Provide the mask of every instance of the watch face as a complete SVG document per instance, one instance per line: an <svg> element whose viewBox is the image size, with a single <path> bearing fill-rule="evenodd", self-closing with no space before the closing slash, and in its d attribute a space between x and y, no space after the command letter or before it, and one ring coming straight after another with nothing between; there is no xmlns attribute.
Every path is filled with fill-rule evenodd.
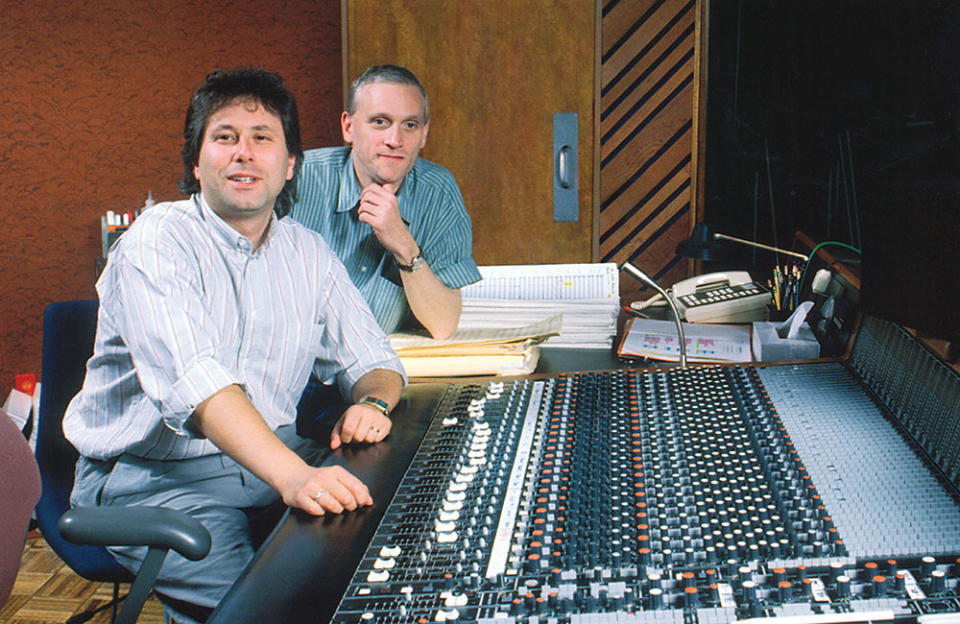
<svg viewBox="0 0 960 624"><path fill-rule="evenodd" d="M411 272L415 271L421 267L425 262L422 252L416 255L411 261L410 265L405 265L397 263L398 268L406 272Z"/></svg>

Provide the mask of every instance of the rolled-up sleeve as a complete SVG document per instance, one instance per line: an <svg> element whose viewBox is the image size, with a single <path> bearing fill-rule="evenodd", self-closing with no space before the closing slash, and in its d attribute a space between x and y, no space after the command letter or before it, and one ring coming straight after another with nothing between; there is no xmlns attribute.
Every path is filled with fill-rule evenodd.
<svg viewBox="0 0 960 624"><path fill-rule="evenodd" d="M221 344L220 334L232 328L220 326L212 316L210 306L203 301L202 284L196 264L190 265L173 241L142 235L123 248L124 260L116 263L115 297L101 297L107 311L114 319L125 342L144 393L154 405L168 427L177 433L188 434L185 424L199 404L226 386L243 383L232 364L222 359L226 353Z"/></svg>
<svg viewBox="0 0 960 624"><path fill-rule="evenodd" d="M425 253L432 269L439 280L449 288L457 289L478 281L482 278L472 255L472 230L470 221L463 209L463 218L450 221L447 228L434 236L424 245L427 249Z"/></svg>
<svg viewBox="0 0 960 624"><path fill-rule="evenodd" d="M445 169L433 163L418 161L416 185L414 191L415 197L403 198L403 203L412 202L420 209L407 208L411 215L417 215L412 233L420 246L431 269L440 281L449 288L457 289L480 280L481 276L473 258L473 243L472 224L459 188L453 175Z"/></svg>
<svg viewBox="0 0 960 624"><path fill-rule="evenodd" d="M352 283L343 265L332 254L324 290L325 333L315 366L314 372L319 379L328 381L335 378L344 397L350 397L353 385L365 374L378 369L392 370L400 374L405 385L408 380L399 359L391 347L388 338L379 326L358 290Z"/></svg>

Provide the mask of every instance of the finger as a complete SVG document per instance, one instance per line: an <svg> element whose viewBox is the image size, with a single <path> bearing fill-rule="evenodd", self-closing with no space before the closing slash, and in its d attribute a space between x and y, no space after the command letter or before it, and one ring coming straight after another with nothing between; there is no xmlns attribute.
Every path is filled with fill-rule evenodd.
<svg viewBox="0 0 960 624"><path fill-rule="evenodd" d="M340 447L343 442L341 434L340 434L342 426L342 417L335 425L331 433L330 444L330 448L334 450Z"/></svg>
<svg viewBox="0 0 960 624"><path fill-rule="evenodd" d="M365 416L361 419L355 439L368 443L373 443L379 441L382 428L377 417L371 418Z"/></svg>
<svg viewBox="0 0 960 624"><path fill-rule="evenodd" d="M377 439L374 441L379 442L386 438L389 434L392 428L392 421L388 418L383 418L378 426L378 430L379 428Z"/></svg>
<svg viewBox="0 0 960 624"><path fill-rule="evenodd" d="M326 512L337 514L342 513L347 506L343 503L352 501L344 501L341 499L345 498L344 489L338 482L334 481L325 488L321 488L311 495L311 499ZM355 502L352 508L356 507Z"/></svg>
<svg viewBox="0 0 960 624"><path fill-rule="evenodd" d="M361 205L366 204L374 206L381 206L389 202L389 198L393 194L385 192L383 188L375 185L371 185L362 191L360 199Z"/></svg>
<svg viewBox="0 0 960 624"><path fill-rule="evenodd" d="M343 444L349 444L354 440L357 432L357 418L349 411L340 418L338 432L339 437Z"/></svg>
<svg viewBox="0 0 960 624"><path fill-rule="evenodd" d="M375 224L376 219L371 213L367 212L358 213L358 222L364 223L373 227Z"/></svg>
<svg viewBox="0 0 960 624"><path fill-rule="evenodd" d="M381 417L371 422L365 440L370 443L376 443L382 441L390 431L390 423L389 419Z"/></svg>
<svg viewBox="0 0 960 624"><path fill-rule="evenodd" d="M307 496L306 501L299 507L312 516L324 516L327 514L327 510L311 496Z"/></svg>
<svg viewBox="0 0 960 624"><path fill-rule="evenodd" d="M360 479L348 472L344 471L339 479L339 483L349 492L352 499L358 505L372 505L373 501L368 488Z"/></svg>
<svg viewBox="0 0 960 624"><path fill-rule="evenodd" d="M327 482L328 488L318 502L328 511L332 513L341 513L345 510L352 511L362 505L370 504L371 499L367 488L359 479L341 468L336 467L336 479Z"/></svg>

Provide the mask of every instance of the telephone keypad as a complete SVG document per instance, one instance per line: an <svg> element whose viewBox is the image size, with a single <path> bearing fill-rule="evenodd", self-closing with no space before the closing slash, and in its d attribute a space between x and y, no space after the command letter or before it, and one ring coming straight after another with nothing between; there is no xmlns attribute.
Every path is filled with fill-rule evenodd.
<svg viewBox="0 0 960 624"><path fill-rule="evenodd" d="M687 308L722 302L755 295L765 292L756 283L748 283L740 285L721 287L679 297L679 301Z"/></svg>

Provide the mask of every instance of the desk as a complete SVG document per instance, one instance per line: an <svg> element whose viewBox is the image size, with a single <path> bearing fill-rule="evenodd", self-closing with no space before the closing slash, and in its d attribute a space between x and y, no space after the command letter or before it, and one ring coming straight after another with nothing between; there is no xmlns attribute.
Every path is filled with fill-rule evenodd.
<svg viewBox="0 0 960 624"><path fill-rule="evenodd" d="M539 374L553 374L562 372L579 371L606 370L627 367L628 365L620 360L613 349L577 349L545 347L541 345L539 362L535 372Z"/></svg>
<svg viewBox="0 0 960 624"><path fill-rule="evenodd" d="M376 530L390 500L425 433L431 416L445 388L444 384L415 384L406 389L402 400L393 413L394 426L390 436L380 444L360 447L349 447L330 453L322 465L343 465L368 486L375 504L354 513L313 517L297 510L288 510L247 568L209 619L209 623L262 623L266 622L307 623L326 622L331 618L371 537Z"/></svg>

